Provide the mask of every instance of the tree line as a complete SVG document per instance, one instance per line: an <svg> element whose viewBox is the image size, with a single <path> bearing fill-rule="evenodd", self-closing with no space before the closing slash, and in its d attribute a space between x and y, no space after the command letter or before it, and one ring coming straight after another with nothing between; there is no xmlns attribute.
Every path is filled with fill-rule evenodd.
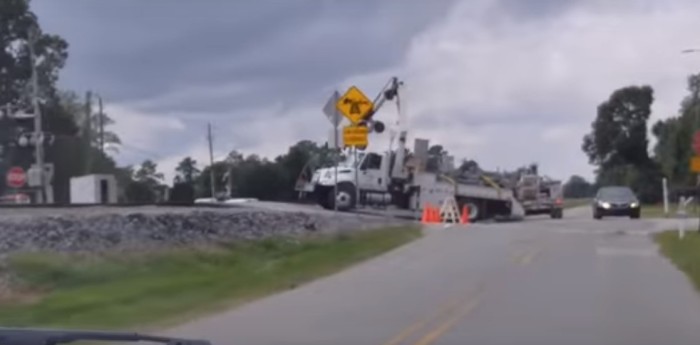
<svg viewBox="0 0 700 345"><path fill-rule="evenodd" d="M167 201L179 203L188 203L197 198L212 198L212 176L215 197L240 197L279 201L289 201L297 199L295 187L303 171L323 166L329 166L333 160L333 151L326 145L321 146L311 141L303 140L291 146L286 153L271 160L252 154L246 156L235 150L231 151L226 158L201 168L196 160L187 156L177 164L175 174ZM145 191L158 189L164 181L162 175L157 172L155 163L149 160L142 163L135 173L139 187L127 192L126 196L130 202L147 202L156 201L152 193L134 194L136 190Z"/></svg>
<svg viewBox="0 0 700 345"><path fill-rule="evenodd" d="M688 93L681 103L679 113L653 123L650 132L648 123L651 115L654 98L653 87L646 85L624 87L614 91L608 98L598 106L596 116L592 123L590 132L583 137L582 149L591 164L595 166L595 181L591 184L577 176L571 178L567 184L570 194L585 195L585 190L592 194L595 186L616 185L628 185L635 191L643 202L659 202L662 196L662 179L666 178L672 191L690 188L696 184L696 174L690 170L690 160L693 155L692 144L693 135L700 127L700 105L698 97L700 90L700 74L695 74L688 77L687 82ZM654 144L650 145L649 131L654 137Z"/></svg>

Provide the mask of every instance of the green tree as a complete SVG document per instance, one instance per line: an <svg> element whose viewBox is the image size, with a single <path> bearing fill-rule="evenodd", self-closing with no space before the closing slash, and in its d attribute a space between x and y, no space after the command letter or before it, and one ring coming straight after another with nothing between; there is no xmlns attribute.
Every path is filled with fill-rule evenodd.
<svg viewBox="0 0 700 345"><path fill-rule="evenodd" d="M285 154L278 156L272 161L253 155L244 156L238 151L231 151L225 160L204 168L196 179L195 188L197 197L211 197L210 181L212 168L213 170L215 188L217 192L231 191L231 196L255 198L266 200L290 200L296 197L294 190L296 180L305 169L332 165L333 151L326 146L319 146L314 142L303 140L291 146Z"/></svg>
<svg viewBox="0 0 700 345"><path fill-rule="evenodd" d="M135 171L134 176L134 180L146 183L151 186L155 187L161 185L164 179L164 175L157 171L157 164L151 160L146 160L141 163L140 168Z"/></svg>
<svg viewBox="0 0 700 345"><path fill-rule="evenodd" d="M164 187L162 183L164 178L163 174L157 171L157 164L150 160L144 160L135 172L131 167L127 170L133 174L125 181L124 193L126 200L133 203L152 203L161 200L161 194Z"/></svg>
<svg viewBox="0 0 700 345"><path fill-rule="evenodd" d="M189 157L187 157L180 161L175 169L176 173L175 182L192 183L194 182L201 172L197 167L197 161Z"/></svg>
<svg viewBox="0 0 700 345"><path fill-rule="evenodd" d="M303 175L308 178L311 174L311 170L332 166L334 161L334 152L327 145L319 146L314 142L307 140L302 140L293 145L288 149L287 153L276 158L274 163L279 166L275 169L268 167L270 171L276 170L275 174L280 174L279 178L284 181L282 190L278 193L276 199L281 200L292 199L294 196L294 189L298 179Z"/></svg>
<svg viewBox="0 0 700 345"><path fill-rule="evenodd" d="M652 128L652 132L656 138L656 144L654 148L654 158L659 164L664 175L670 180L673 185L682 186L694 184L695 178L689 168L689 162L694 153L691 146L693 134L700 126L700 73L689 76L687 83L688 94L682 102L679 116L673 116L656 122Z"/></svg>
<svg viewBox="0 0 700 345"><path fill-rule="evenodd" d="M170 201L178 203L193 203L195 196L195 182L201 171L197 167L197 162L189 156L180 161L175 169L176 174L170 196Z"/></svg>
<svg viewBox="0 0 700 345"><path fill-rule="evenodd" d="M0 0L0 7L0 60L0 107L9 107L14 111L24 112L31 109L30 87L31 67L29 49L33 41L39 89L40 107L44 130L56 139L50 144L46 144L46 151L45 161L54 165L53 183L56 202L65 203L69 201L69 182L71 177L92 173L113 173L122 177L126 175L122 169L118 169L113 159L101 152L95 143L86 142L81 133L86 118L85 106L74 92L59 90L56 86L60 71L65 64L68 56L68 44L59 36L44 33L39 24L37 16L31 11L27 0ZM33 147L4 146L10 148L4 151L4 164L0 164L0 175L4 175L4 170L7 165L17 165L27 168L34 162ZM16 135L17 131L33 131L33 120L16 120L10 124L3 123L13 129L3 131L4 137ZM107 143L118 143L120 138L108 130L104 135ZM4 193L5 184L0 184L0 194ZM105 116L106 126L114 122ZM99 117L93 123L99 123ZM86 162L90 162L88 169Z"/></svg>
<svg viewBox="0 0 700 345"><path fill-rule="evenodd" d="M565 198L585 198L592 197L595 192L595 186L582 177L577 175L573 175L564 185L563 194Z"/></svg>
<svg viewBox="0 0 700 345"><path fill-rule="evenodd" d="M229 163L221 161L222 162L213 162L215 164L204 167L195 182L195 193L198 197L207 198L212 197L211 192L211 184L212 168L213 170L215 190L219 192L226 190L226 186L224 182L224 176L229 171L230 167ZM237 174L233 180L236 185L240 182Z"/></svg>
<svg viewBox="0 0 700 345"><path fill-rule="evenodd" d="M649 159L647 148L648 143L647 136L647 121L651 114L651 106L653 102L653 89L648 86L630 86L615 91L608 100L598 106L597 116L592 125L592 132L586 135L583 140L582 150L588 155L590 162L604 169L610 167L618 165L631 164L635 166L641 166L648 163Z"/></svg>
<svg viewBox="0 0 700 345"><path fill-rule="evenodd" d="M41 96L44 100L54 98L56 94L56 85L60 69L64 66L68 55L67 51L68 43L59 36L43 33L39 25L37 16L29 9L29 1L23 0L3 0L0 4L0 45L5 49L0 49L0 104L22 104L28 107L29 101L27 94L31 73L29 53L30 33L35 32L35 50L37 65L37 72Z"/></svg>
<svg viewBox="0 0 700 345"><path fill-rule="evenodd" d="M90 122L91 126L91 146L100 150L103 144L106 152L119 153L119 146L122 143L120 137L114 132L106 128L116 123L107 113L103 112L102 114L98 113L94 113Z"/></svg>
<svg viewBox="0 0 700 345"><path fill-rule="evenodd" d="M609 99L598 106L597 115L592 125L592 131L583 138L582 150L587 154L590 162L598 167L596 182L601 185L627 185L635 189L643 201L652 202L660 199L660 190L659 185L662 174L658 165L650 158L648 153L647 122L651 114L651 106L653 102L653 89L648 86L630 86L614 91Z"/></svg>

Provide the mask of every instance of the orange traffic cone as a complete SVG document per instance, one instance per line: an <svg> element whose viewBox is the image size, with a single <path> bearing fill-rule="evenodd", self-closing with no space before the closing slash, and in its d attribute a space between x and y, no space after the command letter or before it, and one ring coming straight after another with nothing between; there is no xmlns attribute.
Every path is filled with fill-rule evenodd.
<svg viewBox="0 0 700 345"><path fill-rule="evenodd" d="M430 206L426 204L423 208L422 213L421 219L421 223L426 224L430 223Z"/></svg>
<svg viewBox="0 0 700 345"><path fill-rule="evenodd" d="M469 222L469 209L467 205L463 205L462 212L460 220L461 225L462 224L468 224Z"/></svg>
<svg viewBox="0 0 700 345"><path fill-rule="evenodd" d="M433 221L435 223L441 223L441 217L439 208L435 207L434 206L433 211L434 216Z"/></svg>
<svg viewBox="0 0 700 345"><path fill-rule="evenodd" d="M423 224L431 224L438 223L440 222L439 218L440 218L438 209L427 202L424 206L421 220Z"/></svg>

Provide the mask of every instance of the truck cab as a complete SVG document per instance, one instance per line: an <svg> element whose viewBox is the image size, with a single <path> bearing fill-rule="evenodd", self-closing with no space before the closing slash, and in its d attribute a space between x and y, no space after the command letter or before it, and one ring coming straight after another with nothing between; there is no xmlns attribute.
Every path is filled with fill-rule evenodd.
<svg viewBox="0 0 700 345"><path fill-rule="evenodd" d="M392 201L389 193L392 180L390 173L392 155L388 152L383 154L368 151L355 154L347 154L336 167L320 169L315 172L306 190L312 193L319 204L325 208L332 209L336 207L340 210L348 210L353 208L357 205L358 201L363 204L387 204Z"/></svg>

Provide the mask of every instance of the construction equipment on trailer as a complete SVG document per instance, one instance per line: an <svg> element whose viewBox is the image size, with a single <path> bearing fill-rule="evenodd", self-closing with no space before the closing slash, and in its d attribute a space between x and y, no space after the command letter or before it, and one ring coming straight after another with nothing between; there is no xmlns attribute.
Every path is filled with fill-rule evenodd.
<svg viewBox="0 0 700 345"><path fill-rule="evenodd" d="M477 163L473 161L464 161L454 174L454 178L461 182L468 184L474 184L483 183L512 191L516 199L520 202L526 215L549 214L551 218L563 218L563 182L539 175L537 163L520 168L513 172L493 172L481 170Z"/></svg>
<svg viewBox="0 0 700 345"><path fill-rule="evenodd" d="M500 183L505 186L514 190L515 197L519 200L523 207L526 215L548 214L552 219L558 219L563 217L563 186L561 181L552 179L546 176L539 175L537 164L532 164L526 167L523 167L511 173L505 173L501 174Z"/></svg>
<svg viewBox="0 0 700 345"><path fill-rule="evenodd" d="M315 170L310 179L297 184L296 190L301 193L312 195L318 204L327 209L337 208L342 211L352 210L359 205L392 205L405 210L419 211L427 204L439 205L450 196L456 200L458 209L467 206L470 221L501 217L518 218L524 216L524 210L511 190L503 188L496 184L482 181L475 184L462 183L451 177L450 172L454 170L452 157L442 157L436 168L427 169L429 140L415 139L413 154L409 154L406 145L408 131L402 127L404 124L399 89L403 84L393 77L374 102L375 106L366 119L367 123L374 121L372 117L386 101L396 101L399 118L398 140L396 149L391 149L383 153L367 151L355 151L353 156L348 148L344 159L338 163L336 177L334 168L324 168Z"/></svg>

